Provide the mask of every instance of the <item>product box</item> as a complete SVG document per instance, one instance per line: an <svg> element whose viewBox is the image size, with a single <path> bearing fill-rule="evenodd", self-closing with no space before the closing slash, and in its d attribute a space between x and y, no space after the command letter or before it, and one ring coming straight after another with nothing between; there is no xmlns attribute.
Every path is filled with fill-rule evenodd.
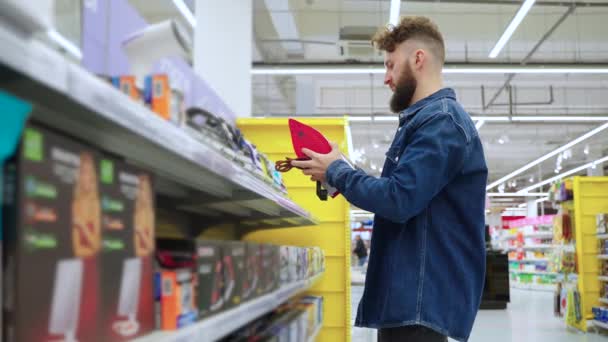
<svg viewBox="0 0 608 342"><path fill-rule="evenodd" d="M288 266L289 278L289 282L295 282L299 280L299 272L301 265L298 264L299 259L298 254L299 256L300 248L298 247L289 247L289 257Z"/></svg>
<svg viewBox="0 0 608 342"><path fill-rule="evenodd" d="M260 244L251 242L246 242L245 267L245 272L243 280L243 302L254 298L260 295L262 291L261 280L260 282L261 270L261 258L262 248Z"/></svg>
<svg viewBox="0 0 608 342"><path fill-rule="evenodd" d="M99 314L100 336L103 341L125 341L148 333L155 329L154 290L154 257L155 241L154 237L155 219L154 191L151 177L148 173L119 161L104 157L100 157L98 165L100 183L101 223L102 236L101 255L101 298Z"/></svg>
<svg viewBox="0 0 608 342"><path fill-rule="evenodd" d="M279 246L280 258L280 285L284 285L290 283L291 281L290 267L291 251L289 246Z"/></svg>
<svg viewBox="0 0 608 342"><path fill-rule="evenodd" d="M224 307L224 288L223 253L222 242L218 241L202 241L197 241L197 265L198 287L197 293L198 313L198 318L204 318L221 311Z"/></svg>
<svg viewBox="0 0 608 342"><path fill-rule="evenodd" d="M196 267L196 246L194 241L183 239L172 239L158 238L156 241L156 259L158 266L157 287L160 291L159 302L160 312L160 327L164 330L173 330L193 323L197 320L198 312L197 307L198 277Z"/></svg>
<svg viewBox="0 0 608 342"><path fill-rule="evenodd" d="M171 269L167 269L160 271L161 291L161 329L166 330L174 330L191 324L195 322L198 316L195 299L195 275L190 268L169 270Z"/></svg>
<svg viewBox="0 0 608 342"><path fill-rule="evenodd" d="M224 252L224 284L225 282L224 298L226 302L226 308L231 308L240 305L243 300L243 283L245 276L245 258L246 246L244 242L240 241L223 241Z"/></svg>
<svg viewBox="0 0 608 342"><path fill-rule="evenodd" d="M158 74L156 75L150 75L145 77L144 86L144 100L151 110L161 117L166 120L171 120L171 90L169 84L168 76L163 74Z"/></svg>
<svg viewBox="0 0 608 342"><path fill-rule="evenodd" d="M309 304L314 306L314 310L313 315L314 319L313 321L314 327L316 327L321 324L322 324L323 320L323 297L319 296L306 296L301 299L300 303L305 304Z"/></svg>
<svg viewBox="0 0 608 342"><path fill-rule="evenodd" d="M111 77L110 81L111 81L112 85L118 89L123 93L127 95L132 99L138 102L141 100L141 96L139 90L136 85L136 80L135 76L131 75L121 76Z"/></svg>
<svg viewBox="0 0 608 342"><path fill-rule="evenodd" d="M4 261L5 291L4 341L52 341L63 340L98 341L98 311L100 304L100 275L99 254L102 246L101 203L102 195L99 188L98 154L95 150L43 127L29 123L24 131L20 147L15 157L6 164L4 175L5 187L3 222L5 237Z"/></svg>
<svg viewBox="0 0 608 342"><path fill-rule="evenodd" d="M262 294L266 294L275 290L279 287L280 275L280 264L279 247L274 245L264 244L262 246L261 267L260 286Z"/></svg>

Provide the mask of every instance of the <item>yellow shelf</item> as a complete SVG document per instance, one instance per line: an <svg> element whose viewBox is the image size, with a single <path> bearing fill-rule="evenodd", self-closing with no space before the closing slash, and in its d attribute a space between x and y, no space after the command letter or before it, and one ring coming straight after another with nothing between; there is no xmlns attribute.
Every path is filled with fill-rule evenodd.
<svg viewBox="0 0 608 342"><path fill-rule="evenodd" d="M303 246L319 246L324 250L326 257L326 270L324 278L308 293L324 297L324 320L322 328L316 340L322 342L351 341L350 263L351 247L349 204L342 196L322 202L316 197L315 183L296 169L282 175L290 198L320 221L318 225L299 228L288 228L277 230L258 230L245 235L244 239L254 241ZM268 156L271 161L281 160L295 155L286 118L246 118L237 120L238 126L244 134L260 151ZM338 143L343 153L347 154L347 121L343 117L333 119L306 119L301 121L316 128L331 141Z"/></svg>
<svg viewBox="0 0 608 342"><path fill-rule="evenodd" d="M592 317L592 307L598 305L600 296L600 290L604 278L598 278L599 269L601 256L597 256L598 235L596 229L596 215L602 213L608 213L608 177L573 177L573 187L574 199L560 204L571 211L575 233L577 266L579 276L577 285L581 298L581 310L584 317ZM587 321L584 319L572 326L578 329L587 332Z"/></svg>

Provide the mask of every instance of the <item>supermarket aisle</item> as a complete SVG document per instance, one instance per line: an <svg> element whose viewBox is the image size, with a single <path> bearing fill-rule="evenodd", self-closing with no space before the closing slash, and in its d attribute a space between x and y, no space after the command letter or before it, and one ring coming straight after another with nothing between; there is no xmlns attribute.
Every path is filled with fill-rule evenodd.
<svg viewBox="0 0 608 342"><path fill-rule="evenodd" d="M507 310L484 310L479 313L469 342L531 342L535 341L568 342L596 342L608 340L608 338L594 333L584 334L565 330L562 320L553 317L552 308L552 292L537 292L511 289L511 302ZM369 329L353 328L353 342L376 342L376 331ZM352 286L352 319L354 320L356 308L364 288L360 286Z"/></svg>

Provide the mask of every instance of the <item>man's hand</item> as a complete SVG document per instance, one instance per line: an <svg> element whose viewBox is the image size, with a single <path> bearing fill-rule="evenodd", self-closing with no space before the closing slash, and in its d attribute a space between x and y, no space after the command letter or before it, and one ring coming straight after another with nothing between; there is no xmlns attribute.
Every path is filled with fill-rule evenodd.
<svg viewBox="0 0 608 342"><path fill-rule="evenodd" d="M305 148L301 149L303 153L308 156L312 160L304 161L292 161L290 165L303 169L303 174L311 176L311 181L316 181L325 182L326 178L326 171L330 164L336 160L342 159L340 150L336 143L331 142L332 151L327 154L320 154Z"/></svg>

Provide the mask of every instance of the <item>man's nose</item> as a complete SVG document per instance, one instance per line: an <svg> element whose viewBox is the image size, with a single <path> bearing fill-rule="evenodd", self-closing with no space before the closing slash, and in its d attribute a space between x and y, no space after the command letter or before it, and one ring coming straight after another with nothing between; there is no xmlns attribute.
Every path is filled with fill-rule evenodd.
<svg viewBox="0 0 608 342"><path fill-rule="evenodd" d="M385 74L384 80L384 84L390 86L392 82L392 79L389 73L387 71Z"/></svg>

